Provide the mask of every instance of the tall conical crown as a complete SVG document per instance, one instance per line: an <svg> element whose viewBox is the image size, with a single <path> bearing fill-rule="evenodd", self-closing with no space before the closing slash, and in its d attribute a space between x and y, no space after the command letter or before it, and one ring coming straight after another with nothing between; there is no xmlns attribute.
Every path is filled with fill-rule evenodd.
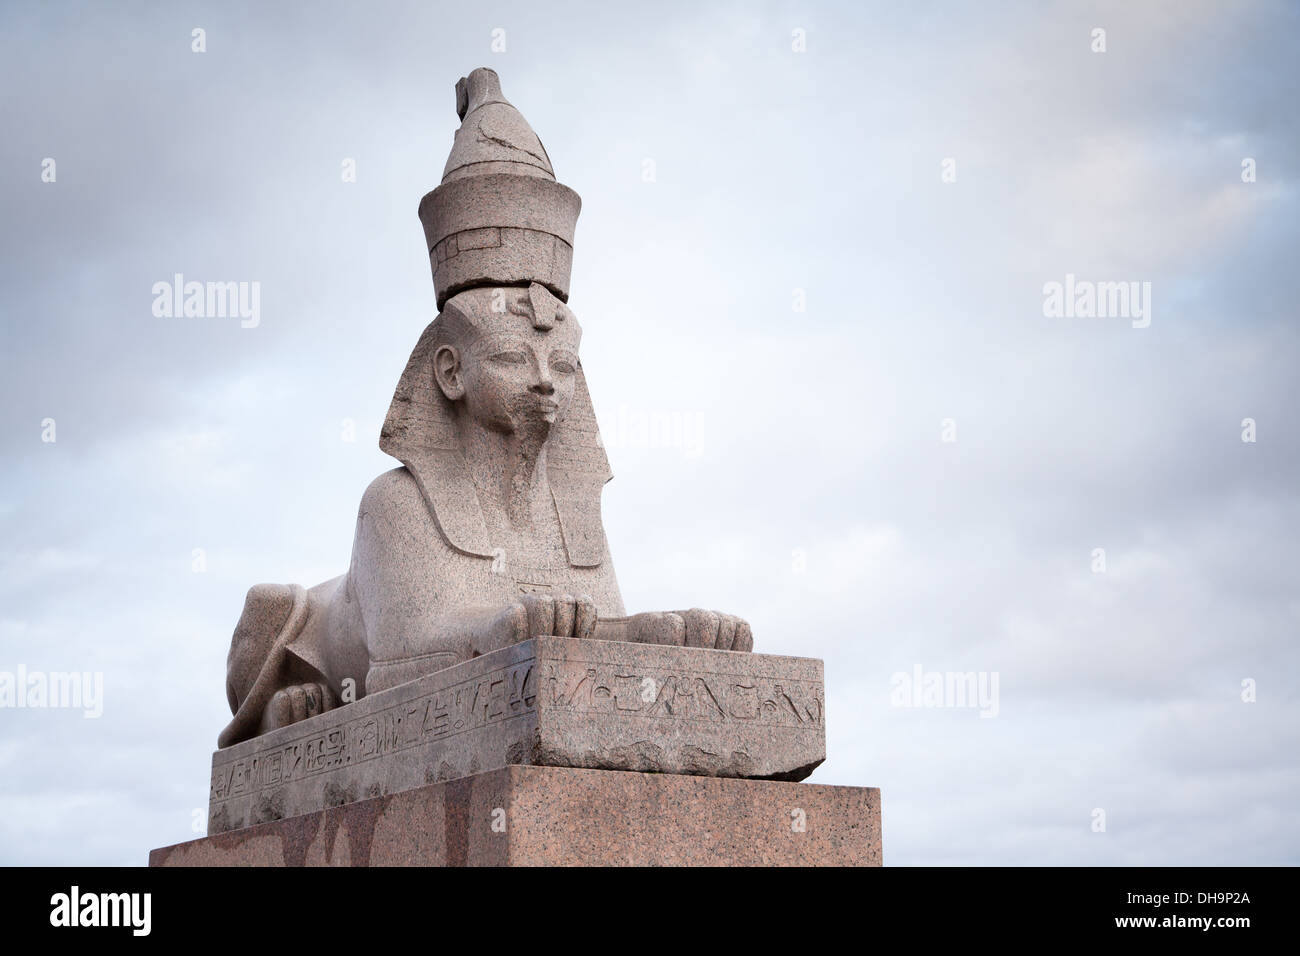
<svg viewBox="0 0 1300 956"><path fill-rule="evenodd" d="M574 191L557 182L544 146L521 114L504 98L496 72L481 67L456 83L456 106L461 120L440 185L423 197L419 209L429 251L438 308L459 291L480 286L541 284L567 302L576 221L582 202Z"/></svg>

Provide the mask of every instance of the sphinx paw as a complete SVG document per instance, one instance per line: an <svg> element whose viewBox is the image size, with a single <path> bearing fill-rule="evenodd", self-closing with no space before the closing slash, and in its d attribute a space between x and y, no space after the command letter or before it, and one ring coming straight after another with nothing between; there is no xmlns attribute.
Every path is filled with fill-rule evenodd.
<svg viewBox="0 0 1300 956"><path fill-rule="evenodd" d="M570 595L530 594L522 597L517 604L516 614L524 631L521 640L536 636L553 636L589 639L594 636L597 619L597 611L593 599L585 595Z"/></svg>
<svg viewBox="0 0 1300 956"><path fill-rule="evenodd" d="M682 646L686 641L686 624L681 614L674 612L640 612L627 619L627 640L638 643L673 646Z"/></svg>
<svg viewBox="0 0 1300 956"><path fill-rule="evenodd" d="M753 642L751 628L747 621L734 615L696 608L678 612L685 625L685 646L744 652L752 651Z"/></svg>
<svg viewBox="0 0 1300 956"><path fill-rule="evenodd" d="M337 702L329 687L325 683L310 682L286 687L276 692L268 703L264 713L263 732L293 724L337 706Z"/></svg>

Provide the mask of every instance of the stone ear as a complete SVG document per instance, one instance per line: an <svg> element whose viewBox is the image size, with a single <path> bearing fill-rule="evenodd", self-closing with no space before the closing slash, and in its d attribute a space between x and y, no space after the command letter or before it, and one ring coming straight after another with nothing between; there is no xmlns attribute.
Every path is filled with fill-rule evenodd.
<svg viewBox="0 0 1300 956"><path fill-rule="evenodd" d="M456 401L464 397L466 391L464 383L459 352L454 346L444 344L437 349L433 357L433 370L436 385L450 401Z"/></svg>

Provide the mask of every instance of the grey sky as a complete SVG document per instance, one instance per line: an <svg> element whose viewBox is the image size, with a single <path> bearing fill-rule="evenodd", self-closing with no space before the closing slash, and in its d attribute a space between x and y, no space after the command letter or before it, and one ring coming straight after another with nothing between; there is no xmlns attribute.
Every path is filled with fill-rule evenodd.
<svg viewBox="0 0 1300 956"><path fill-rule="evenodd" d="M104 671L104 713L0 709L0 862L142 864L150 848L192 838L193 810L206 807L209 756L226 717L223 662L245 590L256 581L316 583L345 569L360 492L390 461L375 445L399 373L435 305L416 204L438 182L455 127L454 80L487 65L545 143L559 179L582 194L570 303L584 325L583 360L616 477L603 497L607 530L628 610L712 606L750 619L757 650L825 658L830 756L812 782L882 787L887 863L1300 863L1296 540L1300 537L1296 258L1300 12L1285 3L739 4L14 4L0 11L0 322L0 669ZM229 318L155 318L151 286L173 277L260 282L260 326ZM999 713L891 707L891 675L923 669L999 673ZM1043 285L1066 278L1152 283L1152 319L1044 317ZM656 412L699 426L697 446L643 447L619 425ZM193 28L206 29L207 53L190 52ZM1257 160L1257 182L1241 182L1242 158ZM1093 27L1106 29L1106 53L1091 52ZM57 181L41 182L43 158L56 159ZM356 159L357 182L341 182L343 159ZM1243 418L1257 422L1257 442L1241 441ZM1257 702L1240 700L1245 678L1257 680ZM505 29L506 52L491 52L492 29ZM793 29L806 30L807 52L791 51ZM42 442L43 419L57 421L57 442Z"/></svg>

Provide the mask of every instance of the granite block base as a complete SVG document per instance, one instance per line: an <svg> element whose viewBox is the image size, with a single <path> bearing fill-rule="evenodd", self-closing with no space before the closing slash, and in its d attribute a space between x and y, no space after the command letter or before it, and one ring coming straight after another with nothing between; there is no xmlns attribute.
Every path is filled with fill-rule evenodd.
<svg viewBox="0 0 1300 956"><path fill-rule="evenodd" d="M486 866L621 865L787 866L830 865L876 866L882 863L880 790L871 788L640 772L517 765L231 831L151 851L150 866Z"/></svg>

